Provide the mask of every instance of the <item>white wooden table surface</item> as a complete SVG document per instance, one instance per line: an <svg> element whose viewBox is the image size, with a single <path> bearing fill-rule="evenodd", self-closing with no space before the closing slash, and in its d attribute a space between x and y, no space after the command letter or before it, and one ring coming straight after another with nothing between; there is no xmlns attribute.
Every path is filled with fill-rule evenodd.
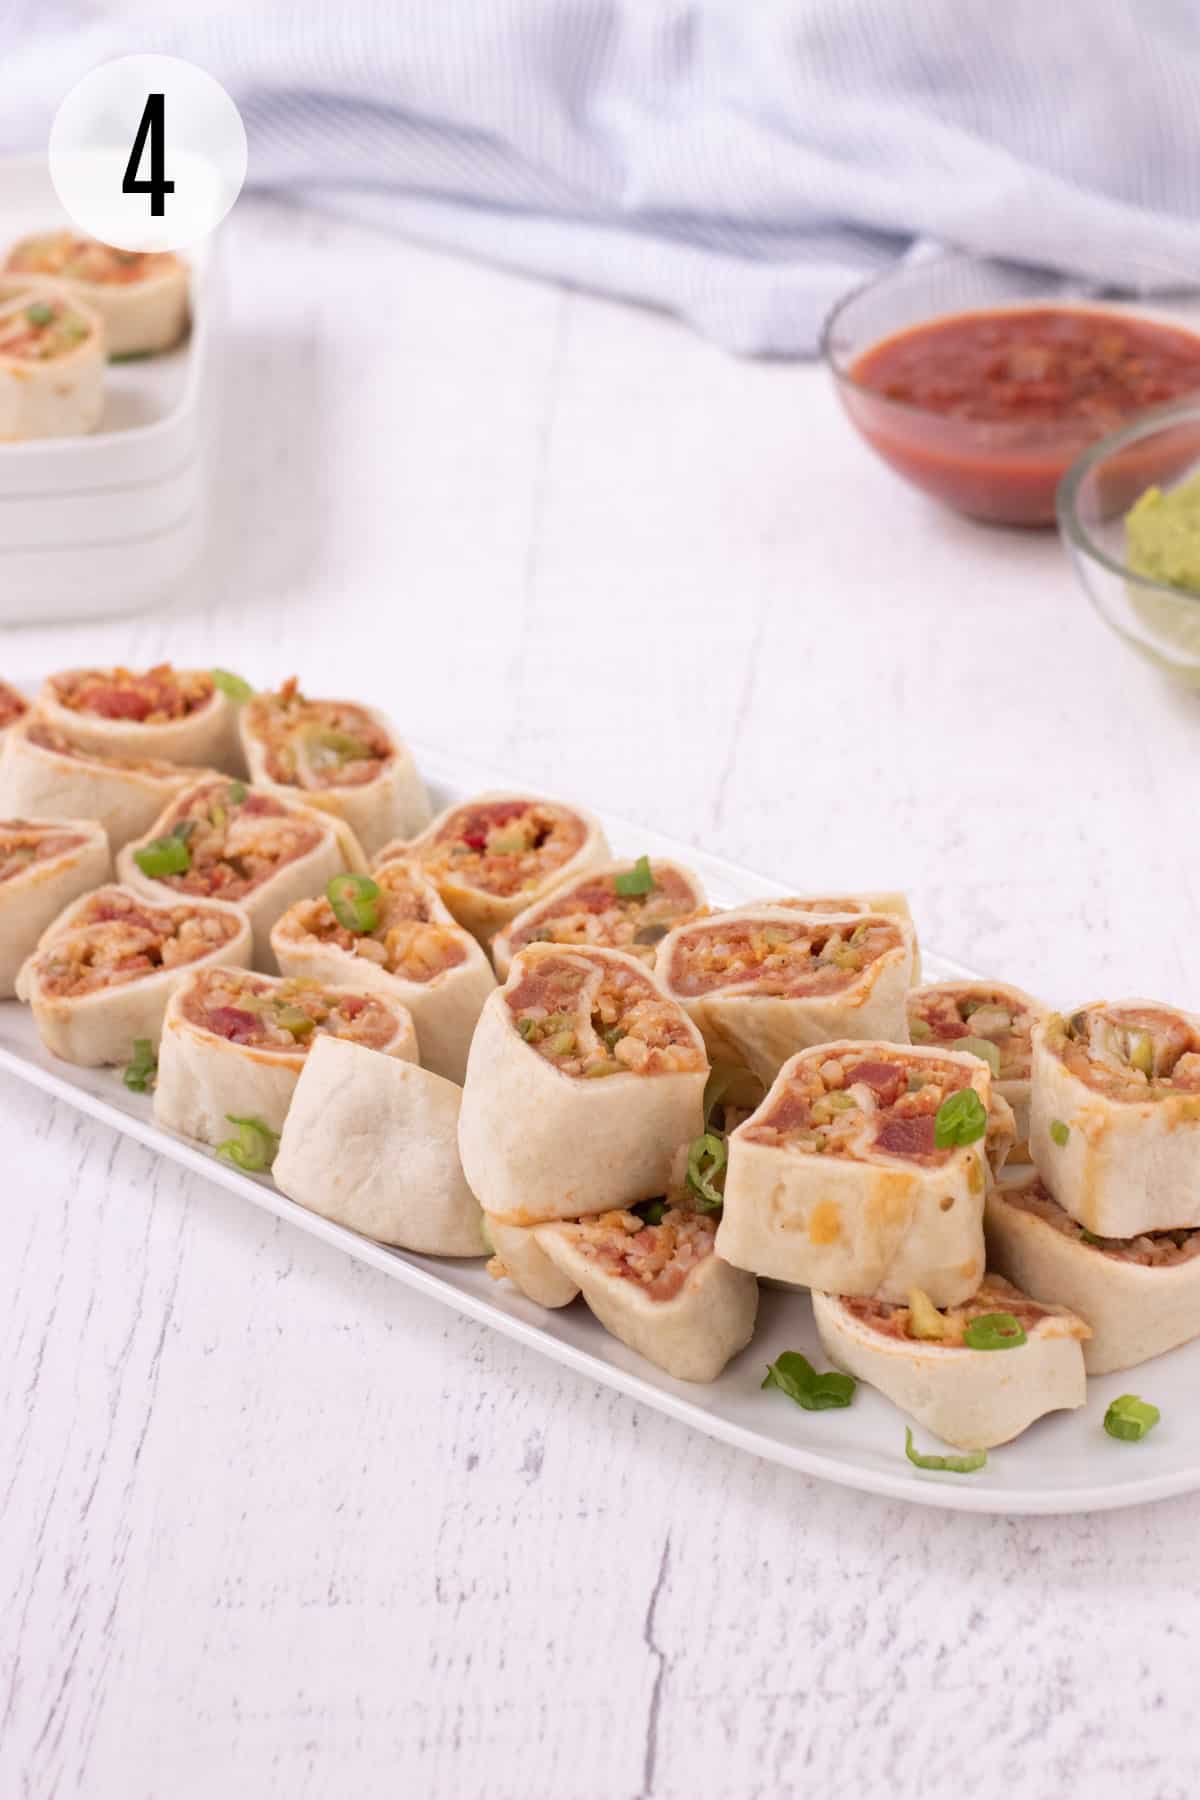
<svg viewBox="0 0 1200 1800"><path fill-rule="evenodd" d="M6 1078L0 1294L0 1793L15 1800L306 1800L877 1795L1190 1800L1199 1787L1200 1497L1107 1516L1008 1521L917 1510L811 1482L721 1448L416 1297ZM384 703L410 735L802 883L906 886L928 942L1064 1003L1133 990L1197 1005L1196 703L1142 666L1093 619L1052 536L977 529L929 507L877 466L843 422L819 369L733 362L663 319L511 278L273 204L243 201L230 238L236 258L211 556L174 610L93 628L33 626L0 639L4 673L22 679L79 659L215 663Z"/></svg>

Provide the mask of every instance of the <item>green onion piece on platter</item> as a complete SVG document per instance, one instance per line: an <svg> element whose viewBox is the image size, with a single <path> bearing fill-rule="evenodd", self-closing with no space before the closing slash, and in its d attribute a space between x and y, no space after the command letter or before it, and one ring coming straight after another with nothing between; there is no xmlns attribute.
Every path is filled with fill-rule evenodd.
<svg viewBox="0 0 1200 1800"><path fill-rule="evenodd" d="M962 1474L968 1474L983 1468L987 1461L987 1451L981 1450L958 1456L948 1456L918 1453L914 1448L912 1430L906 1426L905 1454L908 1460L919 1469Z"/></svg>

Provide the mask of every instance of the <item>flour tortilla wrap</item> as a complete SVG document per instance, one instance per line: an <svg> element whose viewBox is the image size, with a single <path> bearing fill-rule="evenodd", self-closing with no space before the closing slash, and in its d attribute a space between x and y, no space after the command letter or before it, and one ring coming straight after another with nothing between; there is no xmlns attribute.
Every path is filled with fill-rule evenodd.
<svg viewBox="0 0 1200 1800"><path fill-rule="evenodd" d="M69 735L35 716L13 725L4 735L0 759L0 811L8 815L89 818L103 825L114 852L147 832L169 801L185 788L215 773L159 760L110 757L76 744Z"/></svg>
<svg viewBox="0 0 1200 1800"><path fill-rule="evenodd" d="M1124 1240L1094 1237L1059 1207L1037 1175L1026 1170L1010 1181L1008 1173L988 1196L985 1217L989 1263L1033 1297L1063 1302L1088 1323L1092 1334L1084 1346L1084 1361L1091 1376L1131 1368L1200 1336L1200 1229L1183 1229Z"/></svg>
<svg viewBox="0 0 1200 1800"><path fill-rule="evenodd" d="M35 949L43 932L68 903L109 879L113 862L103 828L88 819L17 818L0 819L0 997L12 997L20 967Z"/></svg>
<svg viewBox="0 0 1200 1800"><path fill-rule="evenodd" d="M806 1047L839 1038L886 1039L900 1044L909 1041L904 999L911 981L914 939L910 923L892 914L812 914L764 905L702 919L671 932L660 947L655 969L666 991L683 1006L701 1030L712 1062L746 1068L767 1087L788 1057Z"/></svg>
<svg viewBox="0 0 1200 1800"><path fill-rule="evenodd" d="M537 941L567 946L612 948L625 951L654 968L658 945L670 929L706 911L706 895L696 874L669 860L643 858L634 863L627 859L602 864L576 879L557 885L549 895L522 910L492 942L491 951L499 979L506 978L513 955Z"/></svg>
<svg viewBox="0 0 1200 1800"><path fill-rule="evenodd" d="M47 723L83 747L111 757L168 761L196 768L210 767L241 776L245 770L237 734L237 707L206 670L177 670L167 663L141 672L123 668L67 669L49 677L38 695L35 710Z"/></svg>
<svg viewBox="0 0 1200 1800"><path fill-rule="evenodd" d="M636 960L611 950L566 951L543 945L518 954L504 988L488 997L471 1045L460 1118L460 1153L468 1181L487 1212L519 1226L611 1210L665 1193L676 1151L703 1132L703 1094L708 1067L699 1033Z"/></svg>
<svg viewBox="0 0 1200 1800"><path fill-rule="evenodd" d="M66 437L92 432L102 416L105 357L104 327L97 315L56 282L0 276L0 442Z"/></svg>
<svg viewBox="0 0 1200 1800"><path fill-rule="evenodd" d="M306 1058L321 1035L348 1037L383 1055L416 1062L417 1038L407 1011L387 998L219 967L190 975L173 993L167 1007L160 1047L154 1110L157 1122L201 1143L220 1144L234 1134L231 1117L251 1117L273 1132L280 1133ZM307 1031L300 1028L301 1013L313 1021Z"/></svg>
<svg viewBox="0 0 1200 1800"><path fill-rule="evenodd" d="M1027 1159L1031 1094L1032 1028L1050 1009L1012 984L982 981L948 981L913 989L907 1000L910 1036L913 1042L942 1045L984 1055L992 1064L996 1090L1013 1108L1017 1140L1022 1160Z"/></svg>
<svg viewBox="0 0 1200 1800"><path fill-rule="evenodd" d="M5 269L21 276L51 277L103 320L108 356L123 357L161 352L175 345L188 329L189 289L187 266L172 252L147 253L121 250L63 229L21 239L9 252Z"/></svg>
<svg viewBox="0 0 1200 1800"><path fill-rule="evenodd" d="M461 1092L452 1083L414 1064L326 1035L315 1042L300 1075L284 1128L272 1175L281 1191L308 1209L375 1240L424 1255L477 1258L485 1253L481 1211L463 1176L457 1149L457 1129Z"/></svg>
<svg viewBox="0 0 1200 1800"><path fill-rule="evenodd" d="M28 714L29 706L23 695L9 683L0 679L0 746L6 745L13 731ZM12 809L17 812L22 809Z"/></svg>
<svg viewBox="0 0 1200 1800"><path fill-rule="evenodd" d="M547 1224L535 1228L538 1244L569 1280L577 1284L592 1311L609 1333L678 1380L713 1382L733 1356L751 1340L757 1310L758 1286L753 1276L725 1264L712 1252L713 1220L690 1212L669 1210L657 1226L645 1225L636 1215L620 1212L574 1223Z"/></svg>
<svg viewBox="0 0 1200 1800"><path fill-rule="evenodd" d="M507 1278L530 1300L547 1309L558 1309L571 1303L579 1295L578 1283L562 1270L542 1246L539 1238L540 1226L515 1225L485 1214L484 1229L493 1253L487 1266L488 1274L497 1281Z"/></svg>
<svg viewBox="0 0 1200 1800"><path fill-rule="evenodd" d="M81 1066L124 1064L131 1059L138 1038L157 1044L171 992L197 970L209 965L249 966L252 938L249 922L240 908L216 902L190 901L163 908L131 888L108 884L77 900L53 921L17 977L18 996L29 1003L42 1043L56 1056Z"/></svg>
<svg viewBox="0 0 1200 1800"><path fill-rule="evenodd" d="M456 919L488 949L494 936L522 911L557 887L608 861L610 853L600 822L580 809L525 793L491 792L442 812L412 843L397 841L383 847L374 861L377 867L399 856L420 862Z"/></svg>
<svg viewBox="0 0 1200 1800"><path fill-rule="evenodd" d="M370 932L356 933L340 925L327 896L296 901L274 926L270 938L273 956L284 974L342 983L393 996L409 1009L417 1029L423 1066L459 1085L464 1081L470 1042L484 1002L496 985L488 958L474 938L457 924L417 865L396 860L376 872L378 925Z"/></svg>
<svg viewBox="0 0 1200 1800"><path fill-rule="evenodd" d="M988 1064L971 1055L877 1042L841 1041L802 1052L785 1064L761 1106L730 1135L722 1221L717 1236L718 1255L761 1276L832 1292L901 1301L914 1285L940 1306L965 1302L977 1288L984 1272L983 1207L985 1192L1013 1140L1012 1110L994 1093ZM944 1099L972 1087L986 1115L986 1134L970 1143L937 1149L934 1118Z"/></svg>
<svg viewBox="0 0 1200 1800"><path fill-rule="evenodd" d="M364 869L366 860L348 828L341 820L222 777L207 777L175 796L145 835L127 844L117 857L119 879L161 900L174 896L226 899L244 908L254 933L254 965L273 971L276 965L269 934L277 921L297 899L322 891L334 874ZM153 859L163 840L185 832L188 865L179 872L155 875L140 865L139 854Z"/></svg>
<svg viewBox="0 0 1200 1800"><path fill-rule="evenodd" d="M333 814L348 823L367 854L372 855L388 841L420 832L430 820L429 800L411 754L383 714L354 702L312 699L301 694L293 678L276 692L258 693L240 710L241 743L252 781L260 787Z"/></svg>
<svg viewBox="0 0 1200 1800"><path fill-rule="evenodd" d="M755 912L764 904L819 915L840 914L844 915L883 914L897 917L913 925L910 903L905 893L895 890L865 890L860 892L773 896L742 907L728 909L724 916L744 911ZM912 981L919 982L921 975L920 953L914 926Z"/></svg>
<svg viewBox="0 0 1200 1800"><path fill-rule="evenodd" d="M916 1339L902 1331L910 1309L851 1300L821 1292L813 1293L814 1316L823 1349L836 1366L877 1388L920 1425L957 1449L984 1450L1008 1442L1049 1411L1080 1408L1087 1398L1083 1348L1088 1326L1066 1308L1039 1305L998 1277L989 1275L969 1304L946 1317L951 1340L944 1342ZM1026 1335L1025 1342L1002 1350L977 1350L953 1341L958 1324L994 1311L1016 1316Z"/></svg>
<svg viewBox="0 0 1200 1800"><path fill-rule="evenodd" d="M1034 1028L1030 1152L1040 1175L1060 1207L1097 1236L1125 1239L1144 1233L1200 1224L1200 1018L1151 1000L1098 1002L1066 1017L1056 1014Z"/></svg>

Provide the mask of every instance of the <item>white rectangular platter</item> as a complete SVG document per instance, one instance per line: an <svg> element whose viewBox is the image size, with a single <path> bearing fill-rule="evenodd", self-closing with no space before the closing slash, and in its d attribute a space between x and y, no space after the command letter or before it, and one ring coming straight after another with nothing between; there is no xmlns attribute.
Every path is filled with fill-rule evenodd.
<svg viewBox="0 0 1200 1800"><path fill-rule="evenodd" d="M581 1303L549 1313L487 1276L482 1263L434 1259L388 1249L312 1214L279 1193L268 1178L248 1176L153 1122L150 1100L128 1093L116 1072L77 1069L42 1051L26 1007L0 1002L0 1066L347 1254L609 1387L728 1444L802 1472L884 1496L962 1511L1035 1514L1111 1509L1200 1488L1199 1342L1134 1371L1091 1380L1086 1407L1040 1420L1016 1442L992 1452L984 1469L968 1476L917 1471L904 1459L904 1416L862 1383L849 1410L805 1413L777 1392L760 1390L766 1364L786 1349L800 1350L825 1367L806 1294L763 1288L756 1338L715 1383L702 1386L680 1382L658 1371L604 1332ZM722 906L784 891L781 886L660 835L606 817L605 824L614 853L672 857L698 871L713 903ZM1143 1443L1118 1442L1105 1435L1101 1423L1110 1400L1127 1390L1141 1393L1161 1408L1163 1421ZM418 748L415 752L437 807L504 782ZM926 980L965 975L971 972L922 948ZM940 1448L926 1433L917 1433L922 1449Z"/></svg>

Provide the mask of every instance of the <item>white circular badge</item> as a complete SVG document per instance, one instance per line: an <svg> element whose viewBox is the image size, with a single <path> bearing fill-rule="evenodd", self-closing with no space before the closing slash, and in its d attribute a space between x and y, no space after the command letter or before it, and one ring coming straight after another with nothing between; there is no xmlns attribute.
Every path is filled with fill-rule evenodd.
<svg viewBox="0 0 1200 1800"><path fill-rule="evenodd" d="M79 229L107 244L130 251L164 251L185 248L210 234L233 206L244 182L247 163L246 135L238 109L219 82L198 66L172 56L130 55L97 66L70 91L60 105L49 138L49 168L60 201Z"/></svg>

